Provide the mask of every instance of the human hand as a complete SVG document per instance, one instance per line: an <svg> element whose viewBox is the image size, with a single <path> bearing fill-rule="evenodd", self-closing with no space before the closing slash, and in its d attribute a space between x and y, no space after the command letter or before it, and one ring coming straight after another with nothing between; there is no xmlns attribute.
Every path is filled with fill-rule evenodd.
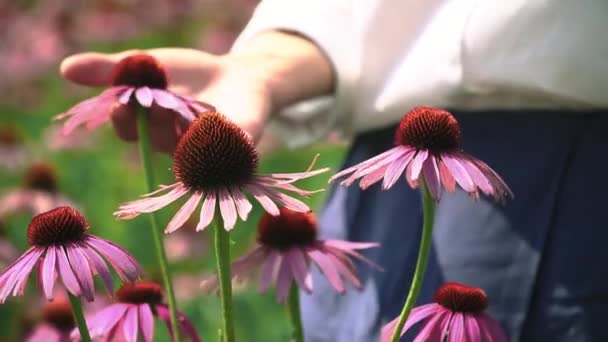
<svg viewBox="0 0 608 342"><path fill-rule="evenodd" d="M268 76L255 66L263 64L254 56L217 56L191 49L163 48L143 51L126 51L114 54L88 53L81 53L66 58L61 65L61 74L67 79L78 84L89 86L109 86L111 81L111 72L114 65L125 57L142 52L155 57L165 69L169 80L169 90L178 94L188 96L213 105L220 112L226 115L251 135L255 141L259 138L265 122L271 111L271 97L269 87ZM153 105L149 111L150 121L151 143L156 150L171 153L174 149L179 137L175 128L177 122L185 131L187 123L170 110ZM118 136L127 141L135 141L137 137L135 114L129 106L117 106L111 116L114 127Z"/></svg>

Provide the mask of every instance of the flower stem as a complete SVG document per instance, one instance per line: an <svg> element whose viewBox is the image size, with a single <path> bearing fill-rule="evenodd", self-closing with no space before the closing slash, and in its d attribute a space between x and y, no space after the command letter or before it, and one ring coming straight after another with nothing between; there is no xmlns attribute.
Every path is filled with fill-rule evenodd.
<svg viewBox="0 0 608 342"><path fill-rule="evenodd" d="M153 237L156 253L164 284L164 287L168 298L168 302L170 313L170 318L174 341L180 342L180 329L179 322L177 318L177 307L169 270L167 257L162 239L162 232L159 228L158 221L154 212L148 215L150 218L151 232ZM142 107L138 107L137 114L137 126L139 145L140 156L144 171L145 179L148 193L155 190L155 184L151 158L152 154L150 140L148 113L146 109Z"/></svg>
<svg viewBox="0 0 608 342"><path fill-rule="evenodd" d="M72 309L78 328L82 342L91 342L91 338L87 327L85 318L84 317L82 308L81 303L79 299L68 292L68 296Z"/></svg>
<svg viewBox="0 0 608 342"><path fill-rule="evenodd" d="M230 243L229 234L224 228L218 212L214 219L215 223L215 247L217 266L219 278L222 310L222 332L225 342L234 342L235 340L233 317L232 302L231 265L230 264Z"/></svg>
<svg viewBox="0 0 608 342"><path fill-rule="evenodd" d="M300 312L299 295L298 287L294 284L292 284L289 295L287 305L288 309L288 313L292 324L292 342L304 342L303 331Z"/></svg>
<svg viewBox="0 0 608 342"><path fill-rule="evenodd" d="M423 196L422 200L423 208L423 221L422 234L416 266L412 282L407 298L397 324L391 338L391 342L398 342L403 328L408 317L419 295L423 282L424 277L428 262L428 258L432 241L432 234L434 218L435 205L424 179L421 183Z"/></svg>

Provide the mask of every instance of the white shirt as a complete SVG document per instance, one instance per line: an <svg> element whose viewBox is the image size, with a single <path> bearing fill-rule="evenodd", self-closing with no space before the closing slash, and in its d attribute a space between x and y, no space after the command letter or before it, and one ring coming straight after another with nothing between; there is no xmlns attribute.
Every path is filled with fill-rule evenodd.
<svg viewBox="0 0 608 342"><path fill-rule="evenodd" d="M266 0L261 2L233 49L238 50L242 42L263 31L277 29L286 29L298 32L314 41L331 60L336 74L337 88L330 101L317 100L289 108L275 117L273 124L292 146L315 141L334 129L350 134L384 126L396 122L411 108L418 105L431 105L448 108L479 110L483 109L608 107L608 0Z"/></svg>

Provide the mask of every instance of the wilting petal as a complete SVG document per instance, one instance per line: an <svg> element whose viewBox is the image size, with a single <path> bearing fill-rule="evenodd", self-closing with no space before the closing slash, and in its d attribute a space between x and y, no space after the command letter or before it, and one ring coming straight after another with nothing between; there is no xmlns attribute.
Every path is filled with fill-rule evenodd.
<svg viewBox="0 0 608 342"><path fill-rule="evenodd" d="M153 314L148 304L138 305L139 313L139 323L143 338L144 342L153 342L154 330L155 327Z"/></svg>
<svg viewBox="0 0 608 342"><path fill-rule="evenodd" d="M45 249L37 247L32 247L21 257L7 268L0 278L0 303L4 303L8 295L13 291L13 296L23 293L23 287L27 280L29 275L43 253Z"/></svg>
<svg viewBox="0 0 608 342"><path fill-rule="evenodd" d="M453 314L452 321L450 324L448 335L448 342L461 342L465 340L464 318L462 313L458 312Z"/></svg>
<svg viewBox="0 0 608 342"><path fill-rule="evenodd" d="M53 299L53 291L54 285L56 278L56 251L54 246L49 246L46 250L46 254L43 261L42 266L42 287L46 297L49 301Z"/></svg>
<svg viewBox="0 0 608 342"><path fill-rule="evenodd" d="M112 277L110 272L104 260L94 249L87 245L83 246L83 252L84 252L90 264L96 273L100 275L107 290L110 295L113 295L114 290Z"/></svg>
<svg viewBox="0 0 608 342"><path fill-rule="evenodd" d="M434 157L426 159L423 165L423 173L428 189L432 196L435 201L439 201L441 194L441 185L439 171Z"/></svg>
<svg viewBox="0 0 608 342"><path fill-rule="evenodd" d="M91 269L85 256L78 245L70 244L65 247L67 255L69 259L70 265L77 280L81 287L84 298L91 302L94 300L94 284Z"/></svg>
<svg viewBox="0 0 608 342"><path fill-rule="evenodd" d="M252 209L252 205L243 193L237 187L233 186L230 190L231 195L234 200L239 216L241 220L246 221L249 214Z"/></svg>
<svg viewBox="0 0 608 342"><path fill-rule="evenodd" d="M197 224L196 231L200 231L206 228L210 224L214 217L216 204L216 194L213 192L208 192L203 202L201 209L199 223Z"/></svg>
<svg viewBox="0 0 608 342"><path fill-rule="evenodd" d="M383 159L379 161L364 168L359 169L346 179L339 183L344 186L349 186L358 179L374 172L379 173L378 169L386 170L386 167L401 156L402 150L392 149L392 153L388 155ZM369 183L369 177L367 181Z"/></svg>
<svg viewBox="0 0 608 342"><path fill-rule="evenodd" d="M392 187L403 173L405 169L415 155L415 150L411 150L406 152L396 160L391 163L387 168L385 172L383 181L382 188L386 190Z"/></svg>
<svg viewBox="0 0 608 342"><path fill-rule="evenodd" d="M306 213L312 211L308 205L301 201L285 194L268 188L266 188L264 193L275 201L280 203L283 206L291 210L298 212L302 212Z"/></svg>
<svg viewBox="0 0 608 342"><path fill-rule="evenodd" d="M151 106L153 101L153 97L150 88L149 88L145 86L143 87L137 88L135 92L135 95L140 105L147 108Z"/></svg>
<svg viewBox="0 0 608 342"><path fill-rule="evenodd" d="M114 268L121 279L126 282L134 282L142 272L141 268L134 258L124 250L116 245L108 241L92 236L88 236L86 243L107 259Z"/></svg>
<svg viewBox="0 0 608 342"><path fill-rule="evenodd" d="M65 251L62 247L58 247L56 251L56 255L58 263L58 271L63 283L67 290L71 292L74 296L78 296L82 295L82 290L80 285L71 267L67 256Z"/></svg>
<svg viewBox="0 0 608 342"><path fill-rule="evenodd" d="M220 210L224 223L224 228L229 231L233 228L236 222L237 217L237 213L234 201L230 195L227 189L221 187L218 192L219 192L219 204Z"/></svg>
<svg viewBox="0 0 608 342"><path fill-rule="evenodd" d="M345 291L344 285L337 271L330 258L329 258L322 252L314 249L307 251L308 256L314 261L332 286L337 292L342 293Z"/></svg>
<svg viewBox="0 0 608 342"><path fill-rule="evenodd" d="M123 334L126 342L137 342L138 330L138 308L141 304L139 305L134 305L130 307L125 316L123 323ZM142 305L147 305L146 303Z"/></svg>
<svg viewBox="0 0 608 342"><path fill-rule="evenodd" d="M161 196L155 197L151 197L126 203L120 206L118 211L113 214L119 219L130 219L135 217L142 213L150 213L166 206L189 192L183 185L181 185L174 188L169 192Z"/></svg>
<svg viewBox="0 0 608 342"><path fill-rule="evenodd" d="M183 225L192 215L199 203L203 194L202 192L196 191L188 200L179 210L168 224L164 232L167 233L172 233Z"/></svg>
<svg viewBox="0 0 608 342"><path fill-rule="evenodd" d="M335 266L339 274L349 281L355 288L360 289L362 286L357 274L356 269L352 261L345 255L341 253L337 253L330 250L326 255L330 258L332 262Z"/></svg>
<svg viewBox="0 0 608 342"><path fill-rule="evenodd" d="M451 174L459 185L467 192L471 193L475 191L475 187L471 179L466 170L462 164L459 160L449 155L442 155L442 161L444 162Z"/></svg>
<svg viewBox="0 0 608 342"><path fill-rule="evenodd" d="M365 190L372 185L376 184L379 181L383 178L389 165L385 165L379 168L378 169L362 178L359 184L361 189Z"/></svg>
<svg viewBox="0 0 608 342"><path fill-rule="evenodd" d="M254 197L262 206L268 213L274 216L279 216L280 212L277 206L265 192L258 186L254 184L246 185L245 189L254 196Z"/></svg>

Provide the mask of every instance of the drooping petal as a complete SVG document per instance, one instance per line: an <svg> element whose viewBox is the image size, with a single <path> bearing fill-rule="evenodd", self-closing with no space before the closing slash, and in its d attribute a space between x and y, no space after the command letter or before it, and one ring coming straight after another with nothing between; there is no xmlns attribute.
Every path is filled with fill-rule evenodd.
<svg viewBox="0 0 608 342"><path fill-rule="evenodd" d="M220 188L218 192L219 198L219 204L220 210L224 223L224 228L228 231L234 228L236 221L237 217L237 213L234 201L226 188Z"/></svg>
<svg viewBox="0 0 608 342"><path fill-rule="evenodd" d="M200 231L205 229L212 221L214 216L216 204L216 194L213 192L208 192L204 200L201 208L200 215L199 223L197 224L196 231Z"/></svg>
<svg viewBox="0 0 608 342"><path fill-rule="evenodd" d="M440 200L441 192L441 184L439 170L435 158L431 157L426 160L423 165L423 173L425 180L427 186L434 200L437 202Z"/></svg>
<svg viewBox="0 0 608 342"><path fill-rule="evenodd" d="M371 173L363 177L360 182L359 185L362 190L366 190L366 189L380 181L384 176L388 167L391 164L387 165L384 165Z"/></svg>
<svg viewBox="0 0 608 342"><path fill-rule="evenodd" d="M136 98L140 105L144 107L149 108L152 104L153 100L153 96L151 91L149 87L143 86L145 87L140 87L135 90L135 94Z"/></svg>
<svg viewBox="0 0 608 342"><path fill-rule="evenodd" d="M232 186L230 190L231 195L234 200L239 216L241 220L246 221L249 213L252 209L252 205L243 193L236 186Z"/></svg>
<svg viewBox="0 0 608 342"><path fill-rule="evenodd" d="M148 304L141 304L139 305L134 305L129 308L125 316L123 323L123 335L125 339L125 342L137 342L138 330L138 306L146 305Z"/></svg>
<svg viewBox="0 0 608 342"><path fill-rule="evenodd" d="M177 314L180 328L182 335L186 336L193 342L201 342L200 338L193 325L187 317L183 313L178 311ZM169 310L167 306L163 304L155 305L155 309L158 316L165 324L171 336L173 336L173 332L170 320L170 315Z"/></svg>
<svg viewBox="0 0 608 342"><path fill-rule="evenodd" d="M54 285L56 278L56 254L54 246L49 246L46 251L46 255L42 264L42 287L46 297L49 301L53 300L53 291Z"/></svg>
<svg viewBox="0 0 608 342"><path fill-rule="evenodd" d="M415 324L421 321L434 314L441 312L442 308L437 304L433 303L420 306L413 308L409 315L403 328L400 335L401 336L411 327ZM399 316L392 321L387 324L382 328L381 335L381 341L386 342L390 341L390 339L397 324L399 319Z"/></svg>
<svg viewBox="0 0 608 342"><path fill-rule="evenodd" d="M31 272L43 253L45 249L37 247L31 247L25 254L7 268L0 278L0 303L4 303L8 295L13 291L13 296L22 295L24 286Z"/></svg>
<svg viewBox="0 0 608 342"><path fill-rule="evenodd" d="M448 335L448 342L460 342L465 341L466 336L464 328L464 317L462 313L458 312L453 314L452 320L450 324Z"/></svg>
<svg viewBox="0 0 608 342"><path fill-rule="evenodd" d="M151 89L151 90L155 103L159 106L166 109L173 110L179 106L179 101L171 92L160 89Z"/></svg>
<svg viewBox="0 0 608 342"><path fill-rule="evenodd" d="M284 302L289 294L292 283L293 276L291 266L289 259L289 255L284 254L279 267L278 268L278 272L276 286L277 298L278 302Z"/></svg>
<svg viewBox="0 0 608 342"><path fill-rule="evenodd" d="M118 102L124 105L126 105L129 103L131 96L133 93L135 89L131 87L129 88L128 88L121 94L120 94L118 98Z"/></svg>
<svg viewBox="0 0 608 342"><path fill-rule="evenodd" d="M419 150L413 158L411 163L409 167L410 171L408 177L410 181L417 181L418 179L424 163L428 156L428 151L426 150Z"/></svg>
<svg viewBox="0 0 608 342"><path fill-rule="evenodd" d="M254 184L245 185L245 189L254 196L254 197L262 206L268 213L274 216L279 216L280 212L278 208L268 195L266 195L264 191L258 186Z"/></svg>
<svg viewBox="0 0 608 342"><path fill-rule="evenodd" d="M183 206L179 210L168 224L164 232L167 234L173 232L182 226L192 215L199 203L203 194L202 192L198 191L193 194Z"/></svg>
<svg viewBox="0 0 608 342"><path fill-rule="evenodd" d="M155 327L153 314L149 304L138 305L139 313L139 324L142 335L144 342L152 342L154 335L154 329Z"/></svg>
<svg viewBox="0 0 608 342"><path fill-rule="evenodd" d="M124 282L134 282L143 272L140 266L133 257L120 247L108 241L89 235L85 242L108 260L119 276Z"/></svg>
<svg viewBox="0 0 608 342"><path fill-rule="evenodd" d="M367 167L375 165L382 162L387 158L392 156L395 154L401 155L404 151L403 150L403 146L397 146L393 148L374 157L355 165L345 169L339 172L334 175L329 179L329 184L336 180L347 176L355 172L366 169Z"/></svg>
<svg viewBox="0 0 608 342"><path fill-rule="evenodd" d="M496 321L489 316L485 314L481 314L477 316L477 321L483 335L485 339L484 342L507 342L508 340L506 335L504 331Z"/></svg>
<svg viewBox="0 0 608 342"><path fill-rule="evenodd" d="M74 296L78 297L82 295L82 291L81 286L78 281L70 265L66 252L63 247L58 247L56 251L57 262L58 268L58 272L66 289L71 292Z"/></svg>
<svg viewBox="0 0 608 342"><path fill-rule="evenodd" d="M311 210L309 206L303 202L299 200L280 192L273 189L264 187L265 186L259 185L264 194L269 197L275 202L279 203L283 206L291 210L299 212L310 212Z"/></svg>
<svg viewBox="0 0 608 342"><path fill-rule="evenodd" d="M94 299L94 295L95 295L93 278L91 272L91 267L90 267L86 257L79 246L75 244L68 244L65 248L71 267L76 278L81 287L82 295L91 303Z"/></svg>
<svg viewBox="0 0 608 342"><path fill-rule="evenodd" d="M414 342L441 341L442 331L441 327L448 313L444 312L440 312L431 317L424 325L414 340ZM471 342L477 341L479 340L471 340ZM434 339L433 337L438 337Z"/></svg>
<svg viewBox="0 0 608 342"><path fill-rule="evenodd" d="M123 91L126 87L112 87L107 89L97 96L86 100L79 103L65 112L54 117L54 120L60 120L69 117L62 127L61 132L64 135L68 135L75 129L82 124L92 120L98 121L102 120L104 121L109 120L111 112L111 108L116 104L116 96Z"/></svg>
<svg viewBox="0 0 608 342"><path fill-rule="evenodd" d="M232 281L239 281L242 279L246 278L255 272L260 264L262 264L265 256L265 253L262 247L258 246L249 253L241 257L232 264ZM217 273L203 277L200 285L201 292L208 293L217 292L219 289L219 279Z"/></svg>
<svg viewBox="0 0 608 342"><path fill-rule="evenodd" d="M386 167L401 156L404 150L394 148L388 151L392 153L386 155L383 159L379 160L375 163L369 165L364 168L360 168L347 178L340 183L340 185L345 186L349 186L353 183L358 179L374 172L380 169L386 170Z"/></svg>
<svg viewBox="0 0 608 342"><path fill-rule="evenodd" d="M382 268L378 265L372 261L368 259L355 250L374 247L378 247L380 245L376 243L354 243L346 241L332 240L325 240L320 243L326 248L334 249L338 252L342 252L358 259L364 262L370 266L377 269L381 270ZM363 246L361 247L352 248L347 247L349 243L355 246Z"/></svg>
<svg viewBox="0 0 608 342"><path fill-rule="evenodd" d="M386 190L390 189L396 182L403 173L405 169L411 161L415 154L415 150L411 150L406 152L396 160L391 163L388 167L385 172L382 188Z"/></svg>
<svg viewBox="0 0 608 342"><path fill-rule="evenodd" d="M93 271L101 277L105 287L109 294L112 295L114 291L113 282L111 274L104 260L94 249L87 245L83 244L82 250L85 254L90 265Z"/></svg>
<svg viewBox="0 0 608 342"><path fill-rule="evenodd" d="M355 288L360 289L362 285L357 274L356 268L354 264L345 254L341 253L337 253L333 251L329 250L326 254L332 261L336 268L339 274L350 282Z"/></svg>
<svg viewBox="0 0 608 342"><path fill-rule="evenodd" d="M340 277L338 272L333 264L331 259L327 257L324 253L319 250L315 249L311 249L307 251L308 256L314 261L325 276L334 289L339 293L343 293L345 290L344 285Z"/></svg>
<svg viewBox="0 0 608 342"><path fill-rule="evenodd" d="M299 288L310 294L312 291L312 285L310 281L310 274L309 270L304 253L298 248L291 248L287 253L292 272L295 279L297 283Z"/></svg>
<svg viewBox="0 0 608 342"><path fill-rule="evenodd" d="M443 185L448 192L454 192L456 188L456 183L454 178L445 164L441 159L439 162L439 167L441 182L442 180Z"/></svg>
<svg viewBox="0 0 608 342"><path fill-rule="evenodd" d="M481 334L479 326L475 317L476 316L470 315L466 315L465 313L464 318L464 328L467 338L467 340L472 341L481 341Z"/></svg>
<svg viewBox="0 0 608 342"><path fill-rule="evenodd" d="M131 219L136 217L140 214L153 212L168 205L189 192L183 185L181 185L174 188L169 192L163 195L156 197L151 197L125 203L120 206L118 211L114 212L114 215L119 219Z"/></svg>
<svg viewBox="0 0 608 342"><path fill-rule="evenodd" d="M263 293L267 291L271 284L274 280L277 272L278 265L280 265L282 257L280 253L276 251L272 250L268 254L266 259L262 266L262 269L260 275L260 292Z"/></svg>
<svg viewBox="0 0 608 342"><path fill-rule="evenodd" d="M471 193L475 191L475 187L471 179L466 170L460 161L450 155L444 154L446 155L442 155L442 160L445 164L457 183L467 192Z"/></svg>
<svg viewBox="0 0 608 342"><path fill-rule="evenodd" d="M115 304L111 304L97 313L89 320L87 320L87 325L92 338L106 336L110 333L123 318L128 309L134 305L132 304L117 303ZM78 328L74 331L78 334Z"/></svg>

